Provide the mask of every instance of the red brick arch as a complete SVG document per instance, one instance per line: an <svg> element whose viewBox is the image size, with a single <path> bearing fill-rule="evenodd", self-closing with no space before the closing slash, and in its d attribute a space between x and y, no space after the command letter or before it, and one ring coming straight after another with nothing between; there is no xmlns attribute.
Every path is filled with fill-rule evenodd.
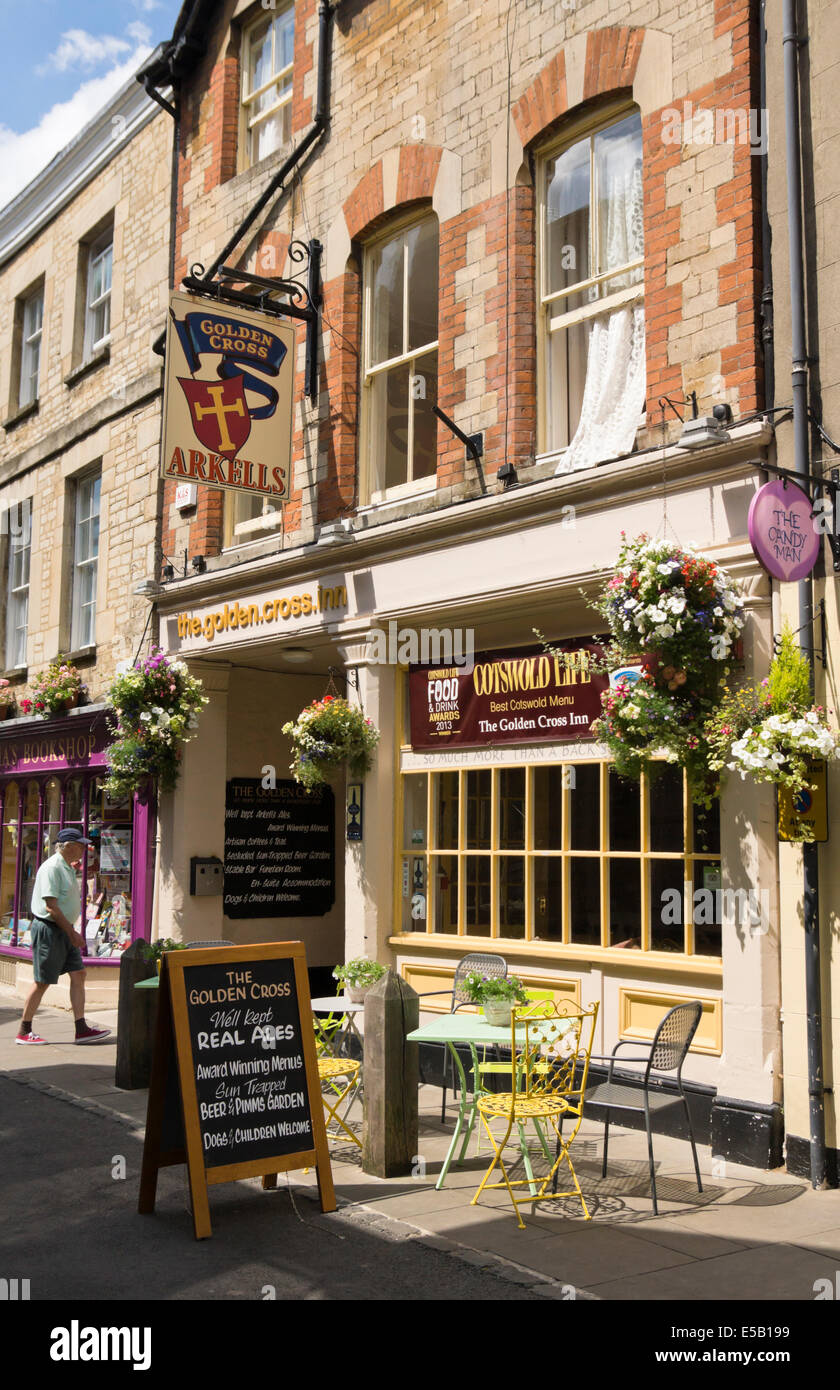
<svg viewBox="0 0 840 1390"><path fill-rule="evenodd" d="M386 201L382 160L377 161L359 181L342 206L350 238L355 240L364 236L380 218L395 208L433 197L443 151L441 147L422 144L412 144L400 146L395 198Z"/></svg>
<svg viewBox="0 0 840 1390"><path fill-rule="evenodd" d="M583 95L584 100L633 86L645 33L645 29L622 26L610 26L589 32L586 36L586 44ZM523 147L568 112L565 54L561 49L542 70L513 106L512 116Z"/></svg>

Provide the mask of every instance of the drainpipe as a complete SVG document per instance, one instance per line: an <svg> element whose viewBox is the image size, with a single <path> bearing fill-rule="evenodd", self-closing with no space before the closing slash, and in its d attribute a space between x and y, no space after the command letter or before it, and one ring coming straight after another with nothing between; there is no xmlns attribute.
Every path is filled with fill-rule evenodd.
<svg viewBox="0 0 840 1390"><path fill-rule="evenodd" d="M759 15L759 98L764 144L761 160L762 267L763 279L761 310L764 377L764 406L769 412L775 406L775 372L774 349L772 239L769 211L768 186L769 133L765 114L768 110L767 93L767 53L766 0L761 0Z"/></svg>
<svg viewBox="0 0 840 1390"><path fill-rule="evenodd" d="M783 0L783 47L789 262L791 294L791 325L794 473L809 475L808 383L803 262L802 197L798 67L799 38L796 0ZM808 1077L809 1090L811 1186L815 1189L827 1188L824 1095L820 947L818 846L813 843L803 844L803 888ZM799 580L798 593L800 648L809 661L812 692L814 688L814 665L812 579ZM808 485L803 478L803 488L807 493Z"/></svg>

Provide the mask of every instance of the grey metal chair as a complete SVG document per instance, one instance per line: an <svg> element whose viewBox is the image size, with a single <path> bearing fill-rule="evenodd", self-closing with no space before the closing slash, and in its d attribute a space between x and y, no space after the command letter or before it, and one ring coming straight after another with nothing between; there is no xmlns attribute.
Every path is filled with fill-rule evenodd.
<svg viewBox="0 0 840 1390"><path fill-rule="evenodd" d="M419 996L421 999L450 994L450 1013L454 1012L463 1005L471 1002L465 992L463 982L465 976L475 970L491 978L507 978L508 966L504 958L498 954L479 952L472 952L463 957L456 967L451 991L443 990L425 992ZM455 1086L454 1067L448 1046L444 1045L444 1060L441 1123L445 1122L445 1114L447 1087L446 1080L448 1067L452 1075L453 1092Z"/></svg>
<svg viewBox="0 0 840 1390"><path fill-rule="evenodd" d="M676 1005L665 1015L658 1026L648 1052L641 1056L616 1058L619 1048L639 1045L629 1040L617 1042L610 1057L592 1055L590 1061L610 1061L607 1081L587 1090L585 1097L586 1110L593 1105L605 1107L606 1111L602 1172L602 1178L607 1176L608 1138L611 1115L614 1110L634 1111L645 1115L652 1200L654 1215L658 1213L651 1125L651 1115L681 1103L684 1108L699 1192L703 1192L689 1107L683 1089L681 1076L682 1066L700 1022L703 1007L698 1000ZM646 1063L642 1083L642 1098L640 1103L638 1086L613 1082L613 1069L616 1061ZM649 1089L653 1073L658 1077L675 1073L679 1096Z"/></svg>

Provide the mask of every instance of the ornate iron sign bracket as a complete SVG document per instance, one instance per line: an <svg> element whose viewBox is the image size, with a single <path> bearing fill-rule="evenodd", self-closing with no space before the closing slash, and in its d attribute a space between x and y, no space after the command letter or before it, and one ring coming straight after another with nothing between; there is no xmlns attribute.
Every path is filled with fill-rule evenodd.
<svg viewBox="0 0 840 1390"><path fill-rule="evenodd" d="M205 278L205 269L201 264L195 263L181 283L188 291L217 299L222 303L255 309L267 314L296 319L306 323L305 361L305 392L313 406L318 400L318 363L320 312L322 301L320 268L323 244L314 238L307 243L295 240L288 245L288 257L294 263L302 263L300 275L306 274L306 284L296 278L265 277L233 267L221 265L215 272L216 277Z"/></svg>

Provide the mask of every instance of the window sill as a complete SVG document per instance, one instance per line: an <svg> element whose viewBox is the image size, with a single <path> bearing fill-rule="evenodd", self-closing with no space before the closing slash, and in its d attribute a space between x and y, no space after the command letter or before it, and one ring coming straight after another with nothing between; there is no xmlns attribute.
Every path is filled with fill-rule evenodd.
<svg viewBox="0 0 840 1390"><path fill-rule="evenodd" d="M65 660L72 663L77 666L92 666L96 663L97 648L95 644L71 651L65 655Z"/></svg>
<svg viewBox="0 0 840 1390"><path fill-rule="evenodd" d="M35 400L17 410L14 414L10 415L3 423L3 427L6 432L10 431L39 412L39 397Z"/></svg>
<svg viewBox="0 0 840 1390"><path fill-rule="evenodd" d="M26 683L28 676L28 668L24 665L0 671L0 679L8 680L13 685L18 684L22 685Z"/></svg>
<svg viewBox="0 0 840 1390"><path fill-rule="evenodd" d="M110 360L110 345L107 344L95 352L92 356L69 372L64 379L65 386L72 388L87 375L102 365L107 364Z"/></svg>

